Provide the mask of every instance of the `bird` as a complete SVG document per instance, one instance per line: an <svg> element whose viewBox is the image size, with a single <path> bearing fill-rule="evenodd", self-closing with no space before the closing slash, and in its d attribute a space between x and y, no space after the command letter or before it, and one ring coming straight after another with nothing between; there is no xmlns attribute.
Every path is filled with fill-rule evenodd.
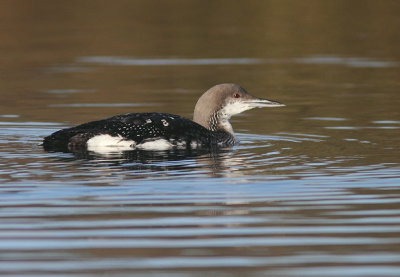
<svg viewBox="0 0 400 277"><path fill-rule="evenodd" d="M239 139L235 136L232 126L229 121L232 116L257 107L281 107L286 105L279 102L256 97L247 92L244 88L236 84L228 83L213 86L201 95L195 106L193 120L174 114L153 112L145 113L128 113L82 124L77 126L59 130L44 138L42 146L47 152L61 152L90 151L96 152L139 150L166 150L174 148L183 149L189 149L217 147L230 147L239 144Z"/></svg>

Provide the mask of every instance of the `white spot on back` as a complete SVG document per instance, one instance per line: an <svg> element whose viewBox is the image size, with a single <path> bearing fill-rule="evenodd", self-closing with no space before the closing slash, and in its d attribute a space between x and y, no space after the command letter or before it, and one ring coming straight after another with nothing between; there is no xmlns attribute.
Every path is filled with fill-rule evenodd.
<svg viewBox="0 0 400 277"><path fill-rule="evenodd" d="M90 151L101 153L105 153L118 151L122 151L131 150L135 148L135 141L122 139L124 138L120 136L114 137L107 134L102 134L104 135L98 135L92 138L87 141L87 149Z"/></svg>
<svg viewBox="0 0 400 277"><path fill-rule="evenodd" d="M169 124L165 119L161 119L162 122L164 126L168 126Z"/></svg>
<svg viewBox="0 0 400 277"><path fill-rule="evenodd" d="M146 122L147 123L152 123L152 120L151 119L147 119Z"/></svg>

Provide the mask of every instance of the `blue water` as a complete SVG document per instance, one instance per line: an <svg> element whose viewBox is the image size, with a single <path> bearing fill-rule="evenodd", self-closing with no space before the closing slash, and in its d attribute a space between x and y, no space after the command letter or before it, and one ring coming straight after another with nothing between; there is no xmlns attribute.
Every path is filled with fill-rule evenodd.
<svg viewBox="0 0 400 277"><path fill-rule="evenodd" d="M60 276L64 277L115 276L316 276L329 277L400 276L400 96L399 7L396 1L230 1L221 0L208 3L196 1L98 1L95 5L82 2L30 1L23 0L0 3L0 46L1 52L0 73L0 276ZM90 153L47 153L40 145L44 137L59 129L128 112L168 112L192 118L194 105L201 94L213 85L225 82L239 83L253 95L285 103L286 107L271 109L255 109L232 118L231 123L241 142L240 146L215 152L155 152L137 151L102 154Z"/></svg>
<svg viewBox="0 0 400 277"><path fill-rule="evenodd" d="M278 276L375 276L380 272L389 277L398 275L400 257L398 253L400 216L398 187L400 167L396 163L358 164L360 157L310 158L303 154L295 154L306 144L326 144L330 137L304 134L279 133L265 136L240 133L241 145L231 150L191 157L174 157L162 152L141 157L116 153L107 156L95 155L80 157L73 154L45 153L39 145L42 137L61 127L53 123L21 122L3 124L0 133L1 151L0 258L0 271L3 275L80 276L95 275L99 272L120 276L136 273L141 276L165 274L191 276L206 272L217 275L225 273L236 275L235 271L253 268L251 275L270 274ZM354 140L345 140L341 143L372 144ZM322 118L320 120L346 122L340 119Z"/></svg>

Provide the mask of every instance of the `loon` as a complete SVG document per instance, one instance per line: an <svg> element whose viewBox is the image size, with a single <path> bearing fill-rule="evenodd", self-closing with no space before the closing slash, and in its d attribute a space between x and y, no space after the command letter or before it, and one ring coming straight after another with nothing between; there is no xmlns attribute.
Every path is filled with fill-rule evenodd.
<svg viewBox="0 0 400 277"><path fill-rule="evenodd" d="M192 148L227 147L236 145L240 142L235 135L229 120L234 115L253 108L286 106L281 103L253 96L240 86L235 84L219 84L206 91L198 100L195 106L193 121L178 115L163 113L131 113L115 116L105 119L86 123L73 127L60 130L44 138L43 147L46 151L57 152L71 152L87 150L101 153L105 149L122 151L129 150L167 150L175 147L180 148Z"/></svg>

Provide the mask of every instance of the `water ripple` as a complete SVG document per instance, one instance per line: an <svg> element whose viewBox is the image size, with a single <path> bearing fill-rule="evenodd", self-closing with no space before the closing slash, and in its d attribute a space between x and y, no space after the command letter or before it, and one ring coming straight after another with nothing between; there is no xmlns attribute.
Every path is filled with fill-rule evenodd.
<svg viewBox="0 0 400 277"><path fill-rule="evenodd" d="M0 199L0 259L0 275L63 275L78 276L88 272L99 272L116 276L137 272L141 275L161 276L169 269L174 277L187 270L191 277L199 269L213 273L224 268L232 270L250 268L257 274L290 276L317 275L312 271L315 267L328 272L343 264L343 271L349 267L360 273L363 267L378 268L383 266L389 276L396 271L400 258L396 251L400 241L397 234L400 221L398 181L400 169L397 164L389 161L366 163L350 151L358 142L364 147L379 147L364 143L356 136L342 139L341 146L351 149L342 155L330 156L331 136L325 133L284 132L267 135L239 134L242 145L216 153L200 153L190 156L172 156L165 153L154 153L139 160L134 153L116 153L106 156L45 153L39 145L43 136L63 126L57 123L9 122L0 131ZM330 124L343 121L323 117L317 119ZM316 155L306 149L318 149L317 153L329 153ZM288 264L301 271L290 271ZM345 250L347 254L343 255L338 249ZM344 272L343 277L352 273Z"/></svg>
<svg viewBox="0 0 400 277"><path fill-rule="evenodd" d="M399 63L394 61L384 61L371 58L357 57L322 56L313 56L301 58L288 58L284 59L264 58L186 58L141 58L129 57L107 56L89 56L85 57L80 57L76 59L76 62L81 63L92 63L104 65L131 66L188 66L217 65L240 65L263 64L291 64L295 63L300 64L329 65L338 65L361 68L378 68L395 67L399 66Z"/></svg>

